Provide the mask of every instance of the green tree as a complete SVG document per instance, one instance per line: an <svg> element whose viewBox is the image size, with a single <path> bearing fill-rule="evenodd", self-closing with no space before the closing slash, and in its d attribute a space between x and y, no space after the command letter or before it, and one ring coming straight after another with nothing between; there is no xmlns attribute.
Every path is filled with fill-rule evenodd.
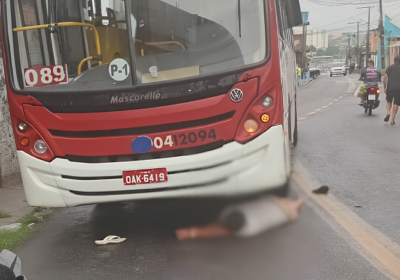
<svg viewBox="0 0 400 280"><path fill-rule="evenodd" d="M316 52L317 50L312 44L309 48L312 52Z"/></svg>
<svg viewBox="0 0 400 280"><path fill-rule="evenodd" d="M339 54L339 47L337 46L330 46L326 49L325 54L325 55L330 56L332 56L336 54L336 55Z"/></svg>
<svg viewBox="0 0 400 280"><path fill-rule="evenodd" d="M325 55L325 51L322 49L318 49L317 52L317 56L324 56Z"/></svg>

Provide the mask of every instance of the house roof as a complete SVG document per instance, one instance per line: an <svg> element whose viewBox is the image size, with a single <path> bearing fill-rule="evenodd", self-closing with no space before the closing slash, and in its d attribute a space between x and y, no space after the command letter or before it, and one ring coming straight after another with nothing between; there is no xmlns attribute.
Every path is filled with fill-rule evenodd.
<svg viewBox="0 0 400 280"><path fill-rule="evenodd" d="M396 8L398 9L395 9L385 14L391 19L390 21L391 23L400 29L400 18L399 16L400 12L400 8Z"/></svg>

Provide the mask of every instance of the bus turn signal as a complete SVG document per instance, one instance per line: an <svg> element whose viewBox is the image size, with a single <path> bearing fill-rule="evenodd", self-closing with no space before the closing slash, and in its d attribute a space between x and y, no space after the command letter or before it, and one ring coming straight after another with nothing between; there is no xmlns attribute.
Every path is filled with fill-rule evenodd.
<svg viewBox="0 0 400 280"><path fill-rule="evenodd" d="M23 138L21 141L21 144L24 146L28 146L29 144L29 140L27 138Z"/></svg>

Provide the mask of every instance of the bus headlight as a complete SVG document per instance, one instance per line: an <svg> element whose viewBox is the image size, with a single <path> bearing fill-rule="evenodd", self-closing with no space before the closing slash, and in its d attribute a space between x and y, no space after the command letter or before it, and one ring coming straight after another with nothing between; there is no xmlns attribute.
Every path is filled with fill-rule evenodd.
<svg viewBox="0 0 400 280"><path fill-rule="evenodd" d="M258 123L252 119L247 120L244 124L244 128L246 132L250 133L254 133L258 128Z"/></svg>
<svg viewBox="0 0 400 280"><path fill-rule="evenodd" d="M26 123L20 122L18 125L18 129L22 132L24 132L25 131L27 127Z"/></svg>
<svg viewBox="0 0 400 280"><path fill-rule="evenodd" d="M268 97L265 98L262 104L263 106L267 108L271 106L272 106L273 102L273 99L272 98L268 96Z"/></svg>
<svg viewBox="0 0 400 280"><path fill-rule="evenodd" d="M34 148L37 153L42 154L46 152L47 150L47 146L44 141L40 140L37 140L34 145Z"/></svg>

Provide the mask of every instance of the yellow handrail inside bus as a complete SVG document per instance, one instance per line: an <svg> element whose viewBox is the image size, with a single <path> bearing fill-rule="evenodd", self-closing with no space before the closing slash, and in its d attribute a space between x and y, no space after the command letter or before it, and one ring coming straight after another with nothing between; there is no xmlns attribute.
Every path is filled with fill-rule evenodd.
<svg viewBox="0 0 400 280"><path fill-rule="evenodd" d="M176 44L182 47L184 51L185 49L185 48L180 42L174 41L168 41L164 42L144 42L144 44L149 45L159 45L172 44Z"/></svg>
<svg viewBox="0 0 400 280"><path fill-rule="evenodd" d="M78 75L82 74L81 73L81 69L83 65L86 61L92 60L93 58L91 55L90 57L84 58L80 63L78 66Z"/></svg>
<svg viewBox="0 0 400 280"><path fill-rule="evenodd" d="M98 32L94 25L86 23L72 22L61 22L56 24L42 25L29 26L25 27L15 28L12 30L16 32L21 31L44 29L59 26L63 27L72 26L83 26L92 28L94 32L95 37L95 41L97 54L101 57L100 42ZM101 65L103 61L99 60L99 65Z"/></svg>
<svg viewBox="0 0 400 280"><path fill-rule="evenodd" d="M135 42L137 42L141 43L141 56L144 56L144 52L143 45L159 45L172 44L176 44L183 48L184 51L185 49L184 44L183 46L180 42L174 41L157 42L144 42L138 39L135 39Z"/></svg>

